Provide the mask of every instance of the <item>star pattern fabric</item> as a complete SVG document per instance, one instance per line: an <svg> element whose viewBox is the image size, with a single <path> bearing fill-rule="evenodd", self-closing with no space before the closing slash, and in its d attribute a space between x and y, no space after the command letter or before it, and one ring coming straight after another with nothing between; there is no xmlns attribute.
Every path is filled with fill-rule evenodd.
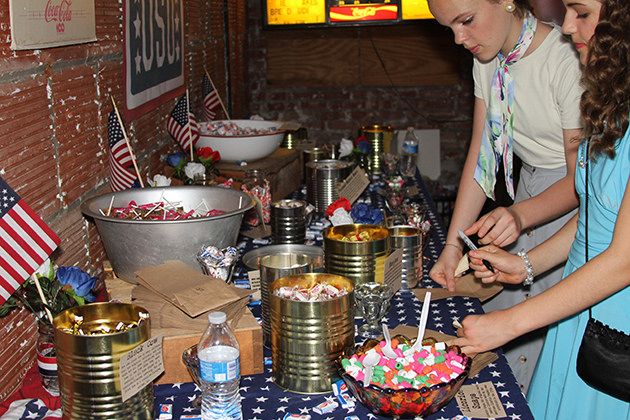
<svg viewBox="0 0 630 420"><path fill-rule="evenodd" d="M354 410L338 408L331 413L321 415L314 412L314 407L332 397L332 393L319 395L303 395L284 390L274 384L270 366L266 365L264 374L241 377L240 393L242 398L243 418L248 420L281 419L288 413L308 415L314 420L326 419L331 420L342 419L353 414L361 419L388 419L373 414L358 401ZM465 384L472 384L490 381L494 384L508 419L528 420L533 418L525 399L504 357L501 353L499 359L472 378L468 378ZM461 319L470 314L479 314L483 312L480 302L476 299L465 297L453 297L431 303L428 328L455 335L452 321ZM426 262L422 283L419 287L436 288L440 286L429 279L428 272L441 251L445 240L445 232L434 205L421 180L417 176L416 181L420 191L419 201L427 205L432 226L425 252ZM155 387L156 415L161 404L172 404L174 420L183 414L198 414L200 410L191 403L201 392L194 383L159 385ZM384 320L391 329L400 324L417 325L423 304L410 291L401 291L393 297L389 312ZM330 224L327 220L314 217L307 231L307 244L322 245L322 231ZM381 208L385 207L384 199L378 192L384 185L377 181L371 184L359 200ZM463 417L454 399L441 410L425 419L448 420ZM238 247L242 255L254 248L270 244L270 240L241 237ZM249 287L246 268L239 262L234 274L236 286ZM255 316L260 319L260 304L250 306ZM266 362L271 360L271 351L265 347L264 354ZM295 193L293 198L304 198L304 191ZM357 336L357 344L362 341ZM362 320L357 320L358 327Z"/></svg>

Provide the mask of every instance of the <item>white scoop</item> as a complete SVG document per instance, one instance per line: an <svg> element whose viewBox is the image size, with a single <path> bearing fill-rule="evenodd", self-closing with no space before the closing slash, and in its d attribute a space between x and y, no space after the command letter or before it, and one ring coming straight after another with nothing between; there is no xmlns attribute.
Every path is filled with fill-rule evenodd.
<svg viewBox="0 0 630 420"><path fill-rule="evenodd" d="M380 361L380 357L375 351L367 352L363 361L364 371L364 378L363 382L365 387L369 386L373 373L373 367L377 365Z"/></svg>
<svg viewBox="0 0 630 420"><path fill-rule="evenodd" d="M391 338L389 330L387 324L383 323L382 325L384 340L385 338L386 343L382 350L383 353L386 357L394 359L398 357L397 355L394 351L391 345Z"/></svg>
<svg viewBox="0 0 630 420"><path fill-rule="evenodd" d="M414 351L418 349L422 346L422 342L426 328L426 324L427 324L431 298L431 292L426 292L421 313L420 321L418 327L418 335L416 341L412 347Z"/></svg>

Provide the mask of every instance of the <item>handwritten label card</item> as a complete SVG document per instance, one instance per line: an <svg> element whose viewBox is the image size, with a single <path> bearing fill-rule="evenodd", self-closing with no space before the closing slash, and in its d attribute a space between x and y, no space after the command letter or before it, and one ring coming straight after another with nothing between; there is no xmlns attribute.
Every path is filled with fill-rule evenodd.
<svg viewBox="0 0 630 420"><path fill-rule="evenodd" d="M463 385L455 396L459 407L463 415L472 418L480 418L484 419L495 418L503 418L507 416L496 390L492 382L485 382L472 385Z"/></svg>
<svg viewBox="0 0 630 420"><path fill-rule="evenodd" d="M402 284L402 267L403 249L396 249L393 253L388 256L385 262L384 271L384 284L389 285L391 289L394 294L401 288Z"/></svg>
<svg viewBox="0 0 630 420"><path fill-rule="evenodd" d="M261 275L260 270L253 270L247 272L250 283L250 287L253 293L253 300L261 300Z"/></svg>
<svg viewBox="0 0 630 420"><path fill-rule="evenodd" d="M143 388L151 383L164 371L162 347L162 342L163 336L158 336L150 339L126 353L120 359L119 375L121 387L122 401L124 402L135 395Z"/></svg>
<svg viewBox="0 0 630 420"><path fill-rule="evenodd" d="M370 182L369 178L365 171L360 166L356 166L350 175L344 180L338 183L338 193L340 197L344 197L348 199L350 203L354 203L358 199Z"/></svg>

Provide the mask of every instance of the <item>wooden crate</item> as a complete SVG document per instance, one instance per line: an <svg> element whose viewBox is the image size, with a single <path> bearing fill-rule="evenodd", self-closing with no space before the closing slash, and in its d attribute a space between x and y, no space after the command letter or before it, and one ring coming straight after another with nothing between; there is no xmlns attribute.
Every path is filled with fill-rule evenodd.
<svg viewBox="0 0 630 420"><path fill-rule="evenodd" d="M238 182L242 182L247 170L257 169L264 171L270 183L273 200L277 200L285 197L300 187L302 176L302 168L299 157L300 155L298 151L292 149L278 148L274 153L267 157L256 161L250 162L245 166L241 166L236 163L228 162L218 162L217 167L222 177L231 178Z"/></svg>
<svg viewBox="0 0 630 420"><path fill-rule="evenodd" d="M240 361L241 375L247 375L263 373L264 368L263 363L263 344L262 331L261 327L247 308L237 325L234 332L239 343L240 351ZM182 354L185 349L199 342L202 332L198 334L173 336L164 337L163 346L163 353L165 372L156 380L156 384L188 382L192 380L182 360Z"/></svg>

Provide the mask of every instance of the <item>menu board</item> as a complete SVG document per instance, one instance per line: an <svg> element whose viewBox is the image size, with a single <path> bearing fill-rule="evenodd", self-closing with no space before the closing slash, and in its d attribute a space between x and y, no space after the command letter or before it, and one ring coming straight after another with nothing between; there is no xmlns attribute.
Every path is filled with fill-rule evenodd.
<svg viewBox="0 0 630 420"><path fill-rule="evenodd" d="M301 25L310 26L335 26L373 24L394 24L409 20L428 19L433 18L428 8L427 0L382 0L378 1L360 0L264 0L265 22L268 27Z"/></svg>

